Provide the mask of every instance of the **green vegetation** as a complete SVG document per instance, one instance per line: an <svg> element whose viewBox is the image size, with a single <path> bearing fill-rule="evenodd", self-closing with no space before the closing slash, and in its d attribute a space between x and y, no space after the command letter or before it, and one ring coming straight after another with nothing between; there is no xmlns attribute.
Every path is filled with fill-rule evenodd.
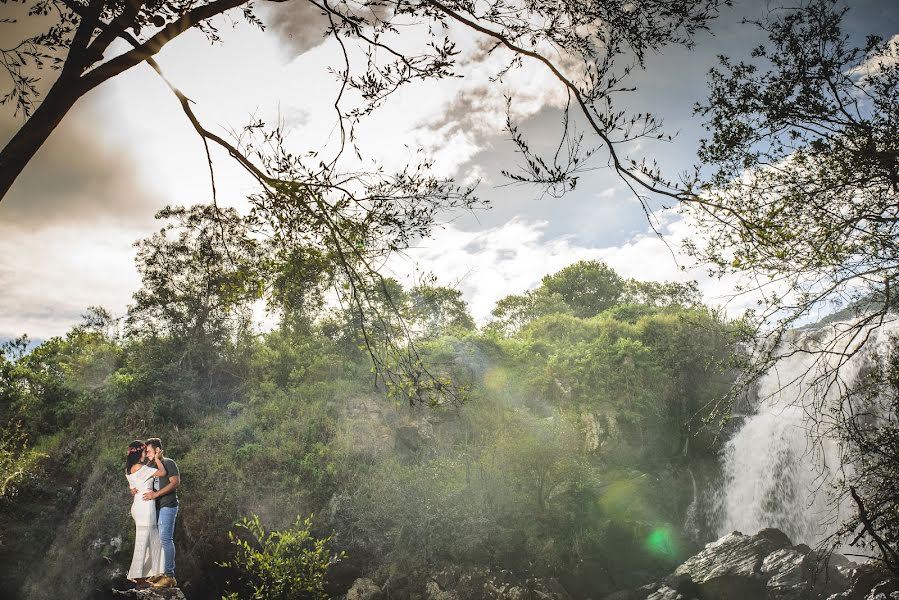
<svg viewBox="0 0 899 600"><path fill-rule="evenodd" d="M247 593L232 592L223 597L224 600L237 600L242 597L263 600L323 599L328 597L324 589L324 578L329 567L345 555L341 554L331 556L329 552L330 537L318 539L311 534L311 517L305 519L298 517L293 527L280 531L266 531L256 514L236 522L235 528L243 531L243 535L233 530L228 533L228 537L235 550L234 558L220 565L240 573L240 582Z"/></svg>
<svg viewBox="0 0 899 600"><path fill-rule="evenodd" d="M20 423L15 423L3 430L3 436L0 440L0 501L15 494L18 486L28 478L36 475L39 469L40 459L47 457L43 453L37 452L28 447L28 440L26 435L22 432Z"/></svg>
<svg viewBox="0 0 899 600"><path fill-rule="evenodd" d="M712 403L731 386L730 363L744 329L698 303L689 286L627 282L602 263L578 263L547 279L532 295L551 294L556 309L540 315L519 315L515 332L491 325L478 332L457 291L424 283L408 291L390 280L378 292L407 326L425 369L467 391L468 403L427 407L391 399L388 386L372 370L358 311L328 310L317 301L311 274L303 297L283 278L275 295L250 283L259 270L230 266L212 243L203 249L181 236L176 244L156 236L140 246L139 265L145 281L123 329L102 309L91 309L83 324L26 352L9 347L0 362L0 418L19 427L47 457L45 478L22 481L20 494L2 504L2 524L19 523L37 506L49 517L28 522L30 534L0 547L0 558L15 566L1 583L31 599L64 590L77 599L121 581L132 547L127 487L121 472L122 448L130 440L158 434L183 471L182 510L178 523L179 577L202 595L225 595L227 581L239 582L252 597L273 598L301 589L312 598L343 593L357 576L406 581L409 590L419 590L431 575L445 568L486 568L559 581L574 594L617 590L668 570L692 548L681 527L692 493L687 469L715 462L719 440L706 423ZM245 315L259 296L282 318L274 331L254 334ZM290 273L315 273L302 256L293 256ZM597 283L589 295L560 284L566 280ZM215 261L180 260L199 251ZM611 295L596 291L610 281L617 286ZM258 269L274 268L264 257L253 261ZM177 276L164 277L165 265L177 265ZM335 565L330 548L348 555ZM228 536L235 523L248 537ZM392 333L372 328L368 340ZM65 557L80 556L77 571ZM317 520L294 519L315 512Z"/></svg>

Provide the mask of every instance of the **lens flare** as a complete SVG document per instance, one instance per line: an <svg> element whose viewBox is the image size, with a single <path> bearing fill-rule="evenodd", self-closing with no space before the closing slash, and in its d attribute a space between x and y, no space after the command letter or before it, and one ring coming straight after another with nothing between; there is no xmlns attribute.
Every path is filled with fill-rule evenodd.
<svg viewBox="0 0 899 600"><path fill-rule="evenodd" d="M506 386L508 381L508 374L506 370L498 367L494 367L487 370L484 375L484 386L493 391L497 391L500 390Z"/></svg>
<svg viewBox="0 0 899 600"><path fill-rule="evenodd" d="M659 527L650 532L645 541L645 547L649 553L656 557L673 559L677 557L677 550L673 530L669 527Z"/></svg>

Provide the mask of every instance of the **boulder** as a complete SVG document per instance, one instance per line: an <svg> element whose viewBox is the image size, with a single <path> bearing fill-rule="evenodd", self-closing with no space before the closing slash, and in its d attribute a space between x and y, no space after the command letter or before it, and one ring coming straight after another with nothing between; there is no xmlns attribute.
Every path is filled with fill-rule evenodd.
<svg viewBox="0 0 899 600"><path fill-rule="evenodd" d="M890 573L878 564L869 562L847 568L841 565L836 567L848 581L842 592L835 593L827 597L827 600L868 600L879 584L892 580Z"/></svg>
<svg viewBox="0 0 899 600"><path fill-rule="evenodd" d="M397 427L394 433L394 451L404 458L414 458L429 454L433 451L434 437L431 425L426 421L419 423L413 423L404 425Z"/></svg>
<svg viewBox="0 0 899 600"><path fill-rule="evenodd" d="M813 561L810 557L808 552L803 552L799 549L789 548L782 548L773 552L764 558L761 567L762 575L768 578L766 585L766 597L770 600L807 600L811 587L811 574L814 568Z"/></svg>
<svg viewBox="0 0 899 600"><path fill-rule="evenodd" d="M382 595L381 590L371 579L365 578L360 578L355 581L346 595L346 600L378 600Z"/></svg>
<svg viewBox="0 0 899 600"><path fill-rule="evenodd" d="M488 576L488 571L483 568L475 568L471 569L466 569L465 572L461 573L456 584L456 589L462 599L469 599L480 598Z"/></svg>
<svg viewBox="0 0 899 600"><path fill-rule="evenodd" d="M869 593L866 600L899 600L899 580L891 579L876 584Z"/></svg>
<svg viewBox="0 0 899 600"><path fill-rule="evenodd" d="M444 568L432 576L431 579L443 590L452 589L456 588L460 578L461 570L458 566L450 566Z"/></svg>
<svg viewBox="0 0 899 600"><path fill-rule="evenodd" d="M185 596L180 588L174 587L172 588L151 588L120 590L113 589L113 595L136 600L186 600Z"/></svg>
<svg viewBox="0 0 899 600"><path fill-rule="evenodd" d="M688 559L663 581L646 585L638 589L617 591L605 600L899 600L899 581L881 566L874 563L855 564L840 554L832 553L825 558L805 544L792 546L788 537L777 529L765 529L752 536L734 532L706 545L702 551Z"/></svg>
<svg viewBox="0 0 899 600"><path fill-rule="evenodd" d="M749 536L737 531L705 546L704 550L685 561L665 582L667 586L689 597L698 597L704 600L757 600L765 597L767 582L770 576L762 572L762 566L766 557L776 551L792 547L790 540L783 532L775 529L764 529L755 535Z"/></svg>
<svg viewBox="0 0 899 600"><path fill-rule="evenodd" d="M525 576L508 570L492 571L482 567L470 567L462 568L450 565L429 576L423 591L409 596L431 600L570 600L569 594L557 580L551 578L545 579ZM388 588L385 584L385 597Z"/></svg>
<svg viewBox="0 0 899 600"><path fill-rule="evenodd" d="M663 585L657 590L645 598L648 600L686 600L686 597L677 591L665 585Z"/></svg>

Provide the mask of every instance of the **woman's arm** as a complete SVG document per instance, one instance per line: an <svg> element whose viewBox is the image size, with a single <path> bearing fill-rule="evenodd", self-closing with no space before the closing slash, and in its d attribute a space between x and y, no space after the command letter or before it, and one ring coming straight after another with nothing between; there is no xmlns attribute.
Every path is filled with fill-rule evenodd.
<svg viewBox="0 0 899 600"><path fill-rule="evenodd" d="M157 451L154 459L156 468L156 470L152 476L155 477L160 477L166 475L167 472L162 462L162 451L161 449Z"/></svg>

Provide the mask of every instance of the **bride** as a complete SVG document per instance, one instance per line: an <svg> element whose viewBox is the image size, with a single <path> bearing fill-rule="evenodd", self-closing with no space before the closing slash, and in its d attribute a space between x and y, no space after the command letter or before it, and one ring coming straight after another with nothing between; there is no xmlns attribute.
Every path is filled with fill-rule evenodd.
<svg viewBox="0 0 899 600"><path fill-rule="evenodd" d="M164 559L157 526L156 506L154 500L142 500L143 492L153 490L154 477L163 476L166 472L162 462L162 449L158 450L155 457L155 467L144 463L146 452L146 446L143 441L138 440L129 444L125 467L125 473L130 487L138 489L138 493L134 494L130 513L135 521L136 529L134 553L127 578L139 584L145 584L162 575L164 570Z"/></svg>

